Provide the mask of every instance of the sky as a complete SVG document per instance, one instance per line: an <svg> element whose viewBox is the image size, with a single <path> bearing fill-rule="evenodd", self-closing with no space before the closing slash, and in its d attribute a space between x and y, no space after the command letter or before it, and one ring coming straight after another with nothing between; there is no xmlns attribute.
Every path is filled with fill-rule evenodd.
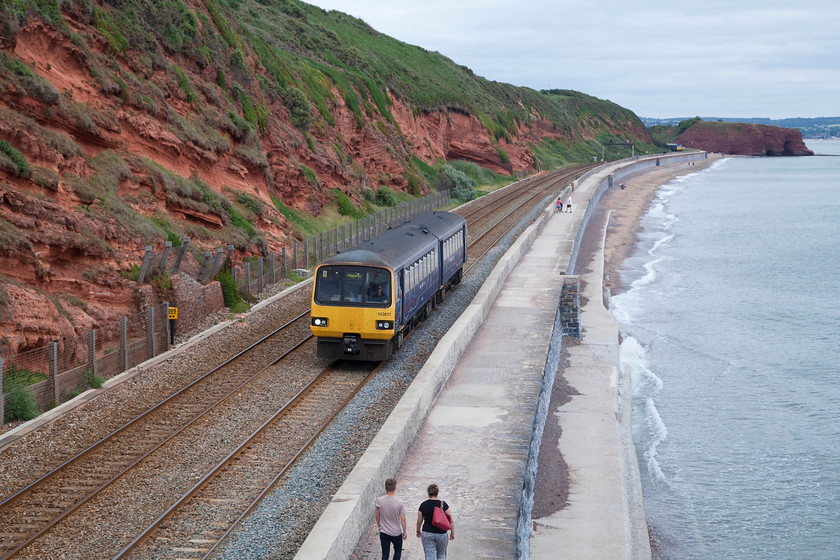
<svg viewBox="0 0 840 560"><path fill-rule="evenodd" d="M667 118L679 117L772 118L840 116L840 3L836 0L703 0L652 1L637 0L305 0L311 4L330 10L336 9L361 19L378 31L406 43L436 51L488 79L535 89L570 89L615 102L642 117Z"/></svg>

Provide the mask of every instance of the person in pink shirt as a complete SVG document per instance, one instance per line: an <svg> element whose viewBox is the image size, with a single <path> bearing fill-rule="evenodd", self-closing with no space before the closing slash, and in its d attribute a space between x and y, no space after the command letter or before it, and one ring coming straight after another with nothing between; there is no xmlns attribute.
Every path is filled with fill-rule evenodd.
<svg viewBox="0 0 840 560"><path fill-rule="evenodd" d="M395 478L390 478L385 481L385 488L386 494L377 498L375 502L375 517L379 530L380 541L382 549L382 560L388 560L392 543L394 548L394 560L400 560L404 541L407 537L406 532L406 522L405 505L403 500L395 496L395 492L397 483Z"/></svg>

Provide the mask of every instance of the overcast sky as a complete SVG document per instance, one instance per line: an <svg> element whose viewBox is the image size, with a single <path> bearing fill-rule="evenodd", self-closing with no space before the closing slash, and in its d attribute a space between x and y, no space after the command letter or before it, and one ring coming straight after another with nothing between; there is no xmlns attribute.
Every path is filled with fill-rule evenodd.
<svg viewBox="0 0 840 560"><path fill-rule="evenodd" d="M644 117L799 117L840 116L840 2L836 0L676 0L670 1L632 0L307 0L310 4L354 15L384 34L444 55L487 79L538 89L571 89L612 101Z"/></svg>

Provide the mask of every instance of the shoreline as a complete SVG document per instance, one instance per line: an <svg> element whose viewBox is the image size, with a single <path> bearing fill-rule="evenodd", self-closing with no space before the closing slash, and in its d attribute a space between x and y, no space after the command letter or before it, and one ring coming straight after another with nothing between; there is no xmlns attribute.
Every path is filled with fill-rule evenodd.
<svg viewBox="0 0 840 560"><path fill-rule="evenodd" d="M682 166L643 171L625 178L623 182L626 187L623 191L618 185L605 191L599 202L598 215L609 215L604 239L603 258L603 288L608 313L612 316L609 306L609 297L625 292L631 288L632 279L622 277L620 271L625 261L634 251L638 243L641 218L648 212L660 188L675 178L704 170L723 157L710 153L707 159ZM645 518L651 560L663 560L659 546L664 536ZM638 496L641 501L642 515L644 515L644 497L638 487ZM619 337L623 336L619 327Z"/></svg>
<svg viewBox="0 0 840 560"><path fill-rule="evenodd" d="M710 153L707 159L694 162L694 165L666 166L652 170L645 170L627 177L622 182L627 186L623 191L617 185L605 191L599 202L599 210L612 212L609 220L604 248L604 290L613 295L626 291L629 287L627 280L621 277L620 270L624 262L635 248L637 244L641 218L647 213L660 187L677 177L702 171L723 157Z"/></svg>
<svg viewBox="0 0 840 560"><path fill-rule="evenodd" d="M629 289L632 278L622 279L619 270L637 245L641 217L647 213L660 187L677 177L704 170L722 157L709 154L708 158L693 162L649 168L627 176L603 192L593 212L582 238L574 273L581 276L581 311L583 316L591 299L603 295L603 313L615 327L615 335L620 337L620 330L609 309L608 297ZM563 449L564 431L575 434L575 427L560 419L560 411L569 414L568 407L581 393L577 388L583 379L576 374L582 354L597 352L598 343L587 350L587 341L564 336L560 366L553 385L549 408L555 412L546 418L538 459L539 464L535 482L532 519L542 526L568 514L561 513L575 503L580 506L580 496L574 497L575 492L588 492L585 477L580 471L580 457L566 457ZM654 560L658 559L656 530L648 524L646 530L641 528L646 522L641 488L629 483L631 505L638 513L627 513L640 526L639 539L643 538L641 531L646 533L652 556L643 555L645 546L639 545L638 553ZM604 357L604 365L611 363L619 368L618 343L616 339L614 355ZM596 282L596 276L601 276L600 286L590 291L586 286L589 281ZM581 321L585 331L587 318L581 316ZM627 187L623 190L618 186L622 183Z"/></svg>

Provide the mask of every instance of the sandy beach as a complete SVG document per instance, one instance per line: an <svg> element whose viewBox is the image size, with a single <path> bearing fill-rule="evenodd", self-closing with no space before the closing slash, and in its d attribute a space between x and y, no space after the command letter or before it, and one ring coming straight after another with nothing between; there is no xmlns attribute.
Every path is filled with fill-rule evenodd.
<svg viewBox="0 0 840 560"><path fill-rule="evenodd" d="M613 295L626 289L618 272L623 262L635 246L640 219L647 211L656 194L658 188L672 179L679 176L700 171L706 168L722 157L716 154L710 154L707 159L687 164L655 168L624 178L623 183L627 186L623 191L618 184L604 192L598 207L606 211L612 210L608 227L604 253L605 287Z"/></svg>
<svg viewBox="0 0 840 560"><path fill-rule="evenodd" d="M626 187L622 190L618 183L604 192L590 221L581 244L581 252L578 257L579 266L586 264L600 247L604 225L607 216L611 211L604 248L604 286L613 296L627 288L619 272L623 262L636 245L640 219L648 210L659 187L676 177L705 169L721 156L710 154L707 159L688 164L658 167L625 177L622 181ZM562 436L562 429L555 415L549 415L546 421L542 444L540 448L538 473L536 477L533 513L534 518L545 517L568 506L571 478L568 467L555 442ZM562 371L568 364L570 349L577 344L576 339L565 337L563 344L564 349L560 369L553 386L550 408L555 410L572 399L578 392L567 383ZM654 560L657 556L656 538L650 537ZM576 269L575 274L582 274L584 270Z"/></svg>

